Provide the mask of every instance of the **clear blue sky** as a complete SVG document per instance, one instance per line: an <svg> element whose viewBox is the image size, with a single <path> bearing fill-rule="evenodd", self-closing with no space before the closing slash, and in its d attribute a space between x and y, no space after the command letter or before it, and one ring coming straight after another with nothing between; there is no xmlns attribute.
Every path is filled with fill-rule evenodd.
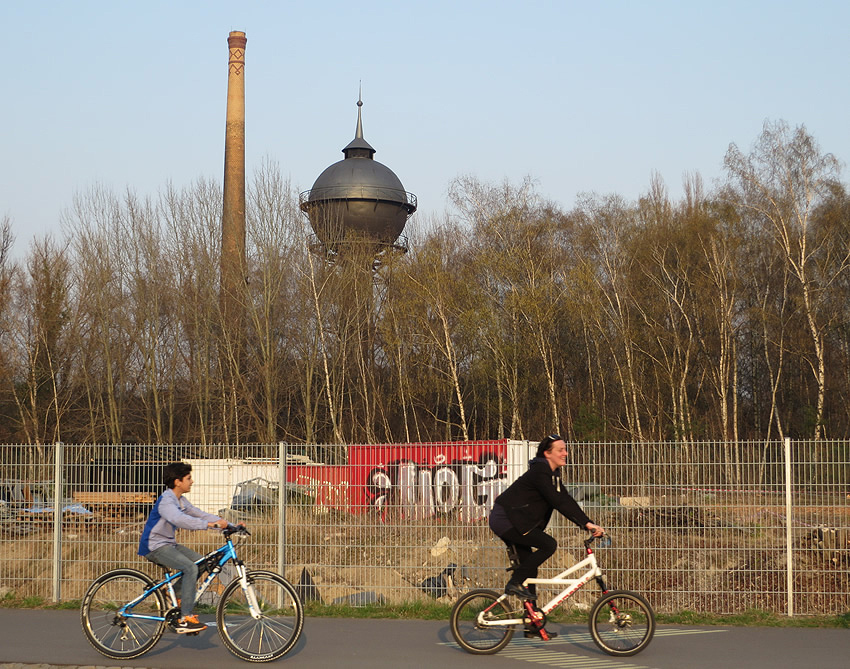
<svg viewBox="0 0 850 669"><path fill-rule="evenodd" d="M773 1L726 2L420 1L117 1L56 2L0 0L3 64L0 133L0 216L9 215L17 239L15 255L24 254L32 236L59 232L60 212L71 205L74 194L97 184L153 196L169 181L181 187L201 177L222 180L229 31L246 31L246 161L249 174L265 160L273 160L300 190L306 190L354 136L358 87L362 80L364 133L377 155L420 200L420 217L446 210L448 183L458 175L470 174L489 183L535 177L539 192L569 209L580 191L615 192L633 200L647 190L653 171L661 175L675 198L681 194L682 174L699 172L708 185L722 173L722 159L731 141L747 151L767 119L805 125L824 150L850 161L850 40L850 3L842 0L809 3Z"/></svg>

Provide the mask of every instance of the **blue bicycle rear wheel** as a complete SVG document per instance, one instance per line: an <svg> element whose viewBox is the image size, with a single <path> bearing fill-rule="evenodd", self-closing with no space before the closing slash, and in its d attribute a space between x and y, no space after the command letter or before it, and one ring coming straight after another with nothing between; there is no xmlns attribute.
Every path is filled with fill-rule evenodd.
<svg viewBox="0 0 850 669"><path fill-rule="evenodd" d="M120 612L123 606L140 596L155 585L145 573L131 569L119 569L105 573L93 582L83 598L81 608L81 622L86 638L97 651L111 659L131 659L144 654L156 644L165 630L165 602L161 590L154 590L128 610ZM138 619L132 615L145 616Z"/></svg>

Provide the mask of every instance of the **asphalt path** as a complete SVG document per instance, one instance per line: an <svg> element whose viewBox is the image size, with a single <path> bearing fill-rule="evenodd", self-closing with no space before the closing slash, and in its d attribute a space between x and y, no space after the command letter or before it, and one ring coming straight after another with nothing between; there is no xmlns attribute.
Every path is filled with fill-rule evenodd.
<svg viewBox="0 0 850 669"><path fill-rule="evenodd" d="M307 618L298 644L290 653L272 664L286 669L335 667L368 667L372 669L397 669L401 667L437 667L441 669L563 667L574 669L706 669L745 667L749 669L847 669L850 665L850 630L837 629L725 627L660 625L650 646L634 657L613 658L596 649L585 626L550 623L550 627L562 635L549 641L527 640L518 634L502 652L491 656L473 656L455 646L447 622L410 620ZM249 665L227 652L213 626L195 638L167 633L149 653L134 660L111 660L97 653L84 638L76 611L0 609L0 664L38 664L93 667L141 667L168 669L239 667ZM200 616L207 624L214 616Z"/></svg>

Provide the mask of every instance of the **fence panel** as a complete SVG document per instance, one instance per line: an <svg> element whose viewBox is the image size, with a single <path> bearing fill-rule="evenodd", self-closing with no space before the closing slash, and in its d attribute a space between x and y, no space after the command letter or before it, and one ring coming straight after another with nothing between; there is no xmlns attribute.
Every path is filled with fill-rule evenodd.
<svg viewBox="0 0 850 669"><path fill-rule="evenodd" d="M250 567L280 571L297 585L305 598L354 605L452 599L463 587L503 587L507 561L502 543L489 532L486 520L493 500L522 468L513 455L519 444L503 441L463 443L302 447L258 446L61 446L60 533L54 532L56 446L0 446L0 596L79 599L94 576L116 566L131 565L155 576L157 569L136 555L137 542L153 501L162 489L161 466L176 459L191 462L196 483L189 496L196 506L249 524L253 539L240 550ZM609 529L614 544L598 553L612 585L644 592L660 611L738 612L753 608L781 613L826 614L850 611L849 453L847 441L791 443L791 519L787 516L784 448L782 442L618 443L573 444L564 480L592 519ZM580 558L581 531L557 518L550 527L561 548L543 572L549 573ZM212 532L183 532L179 540L202 553L217 546L219 536ZM62 570L58 588L53 577L57 557ZM331 453L330 464L316 463L312 458ZM590 594L576 598L575 606L588 605Z"/></svg>
<svg viewBox="0 0 850 669"><path fill-rule="evenodd" d="M584 502L589 515L608 528L616 544L601 557L614 585L644 592L659 610L733 612L756 608L784 613L787 603L784 585L785 527L781 444L676 443L602 444L576 446L576 459L596 496Z"/></svg>
<svg viewBox="0 0 850 669"><path fill-rule="evenodd" d="M792 545L792 573L795 614L844 613L850 611L850 518L850 441L794 441L791 445L791 459L793 474L791 502L794 516L794 535Z"/></svg>

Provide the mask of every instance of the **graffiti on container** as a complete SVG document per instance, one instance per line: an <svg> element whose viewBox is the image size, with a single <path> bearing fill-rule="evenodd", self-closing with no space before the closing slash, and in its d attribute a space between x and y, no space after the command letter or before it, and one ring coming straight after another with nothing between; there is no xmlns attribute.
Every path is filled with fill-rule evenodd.
<svg viewBox="0 0 850 669"><path fill-rule="evenodd" d="M492 454L481 455L478 463L466 461L448 463L439 459L434 465L424 465L408 460L398 460L386 466L378 466L371 469L367 478L367 492L370 506L382 514L389 510L397 511L401 516L413 519L422 519L437 515L457 514L462 522L471 522L487 517L494 500L507 486L507 481L502 458Z"/></svg>

